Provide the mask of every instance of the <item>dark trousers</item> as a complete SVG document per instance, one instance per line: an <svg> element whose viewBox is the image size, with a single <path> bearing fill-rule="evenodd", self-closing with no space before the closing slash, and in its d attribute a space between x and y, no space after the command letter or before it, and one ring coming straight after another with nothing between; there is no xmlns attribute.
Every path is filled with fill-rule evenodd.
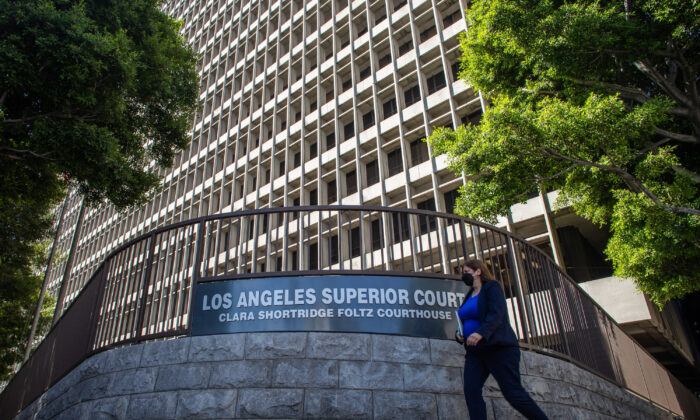
<svg viewBox="0 0 700 420"><path fill-rule="evenodd" d="M493 375L499 386L506 400L518 411L528 419L548 419L542 411L523 388L519 371L520 349L514 346L492 348L469 349L465 357L464 378L464 392L469 413L470 420L487 420L486 408L482 393L483 386L489 375Z"/></svg>

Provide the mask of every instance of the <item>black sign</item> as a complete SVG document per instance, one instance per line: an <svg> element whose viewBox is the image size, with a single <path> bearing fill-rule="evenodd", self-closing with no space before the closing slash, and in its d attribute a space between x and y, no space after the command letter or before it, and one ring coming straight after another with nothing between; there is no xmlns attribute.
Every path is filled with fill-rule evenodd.
<svg viewBox="0 0 700 420"><path fill-rule="evenodd" d="M227 281L199 284L196 290L192 329L192 335L209 335L227 333L277 331L319 331L385 333L437 338L452 338L458 326L456 312L466 292L466 287L462 282L447 279L377 276L311 276L307 277L283 277Z"/></svg>

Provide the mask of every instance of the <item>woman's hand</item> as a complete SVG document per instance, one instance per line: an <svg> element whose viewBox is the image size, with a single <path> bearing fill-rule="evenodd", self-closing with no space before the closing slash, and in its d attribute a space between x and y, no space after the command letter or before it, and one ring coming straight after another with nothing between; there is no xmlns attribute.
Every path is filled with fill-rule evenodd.
<svg viewBox="0 0 700 420"><path fill-rule="evenodd" d="M475 346L483 337L479 334L475 332L476 333L473 333L468 337L466 341L468 346Z"/></svg>
<svg viewBox="0 0 700 420"><path fill-rule="evenodd" d="M465 342L465 338L458 332L460 331L456 331L455 334L455 340L459 343L461 344Z"/></svg>

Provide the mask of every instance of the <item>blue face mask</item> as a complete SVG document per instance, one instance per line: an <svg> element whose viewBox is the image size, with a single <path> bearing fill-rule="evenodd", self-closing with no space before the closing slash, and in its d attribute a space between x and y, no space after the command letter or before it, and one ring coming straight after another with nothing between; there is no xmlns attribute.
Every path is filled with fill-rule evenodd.
<svg viewBox="0 0 700 420"><path fill-rule="evenodd" d="M462 280L467 286L472 287L473 287L474 282L474 278L472 274L468 273L463 273L462 276Z"/></svg>

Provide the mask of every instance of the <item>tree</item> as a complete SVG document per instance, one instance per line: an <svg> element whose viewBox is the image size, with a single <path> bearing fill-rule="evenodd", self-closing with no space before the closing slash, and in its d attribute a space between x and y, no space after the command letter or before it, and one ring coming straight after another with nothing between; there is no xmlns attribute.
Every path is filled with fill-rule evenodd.
<svg viewBox="0 0 700 420"><path fill-rule="evenodd" d="M37 263L42 255L41 242L50 237L51 211L65 194L67 185L79 188L88 205L108 201L119 209L146 201L159 184L158 169L171 165L174 154L188 145L188 134L197 99L198 80L195 55L178 34L180 24L163 13L157 0L82 1L66 0L0 0L0 108L0 304L0 325L19 325L17 317L37 294ZM0 341L0 356L5 367L12 359L12 348L23 345L14 338Z"/></svg>
<svg viewBox="0 0 700 420"><path fill-rule="evenodd" d="M657 305L700 289L700 154L700 96L698 89L700 58L700 4L689 0L624 2L590 1L553 2L548 0L475 0L467 13L468 33L461 37L462 58L460 75L490 102L480 124L453 129L437 128L428 140L435 153L447 153L452 170L468 176L456 209L463 215L489 220L507 213L511 205L524 201L533 190L560 190L557 206L571 206L578 214L598 224L608 224L612 234L605 251L619 276L630 277Z"/></svg>

